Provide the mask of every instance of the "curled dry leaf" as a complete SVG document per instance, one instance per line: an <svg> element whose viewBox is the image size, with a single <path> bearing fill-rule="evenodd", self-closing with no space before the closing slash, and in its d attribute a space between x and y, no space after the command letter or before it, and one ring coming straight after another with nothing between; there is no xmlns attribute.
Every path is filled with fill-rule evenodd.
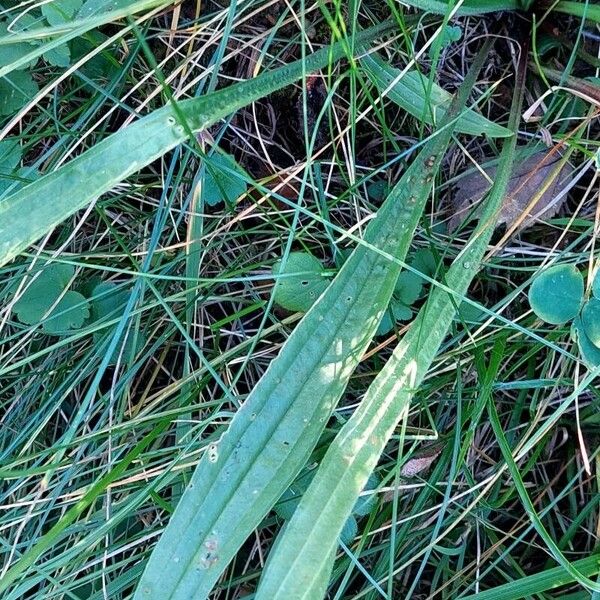
<svg viewBox="0 0 600 600"><path fill-rule="evenodd" d="M442 445L434 445L422 449L411 458L402 466L400 474L403 477L412 477L429 468L442 451L443 447Z"/></svg>
<svg viewBox="0 0 600 600"><path fill-rule="evenodd" d="M434 444L418 450L402 467L400 471L400 476L406 479L409 479L430 468L434 462L441 453L443 449L443 444ZM398 488L387 491L383 496L383 502L392 502L395 496L398 492Z"/></svg>
<svg viewBox="0 0 600 600"><path fill-rule="evenodd" d="M535 205L527 210L535 194L539 192L545 184L547 178L551 176L562 156L555 151L545 150L516 161L496 225L505 224L510 229L516 223L520 221L523 214L527 211L527 216L518 224L518 230L525 229L541 218L550 218L556 214L568 196L561 193L573 178L573 168L567 161L558 174L550 183ZM470 218L478 216L479 209L472 210L474 205L479 202L491 187L491 183L483 175L480 171L475 171L463 177L458 181L452 201L452 215L448 224L449 232L453 231ZM483 168L490 180L495 180L496 166Z"/></svg>

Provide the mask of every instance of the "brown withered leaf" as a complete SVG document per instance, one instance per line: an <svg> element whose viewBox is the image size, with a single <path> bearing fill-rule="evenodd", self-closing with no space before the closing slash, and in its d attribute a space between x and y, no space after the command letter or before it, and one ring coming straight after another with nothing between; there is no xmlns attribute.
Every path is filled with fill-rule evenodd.
<svg viewBox="0 0 600 600"><path fill-rule="evenodd" d="M526 211L535 194L541 189L545 181L551 174L562 157L557 151L543 150L521 160L517 159L507 187L507 192L496 225L506 224L508 230L517 222ZM478 203L492 185L478 170L461 178L456 185L452 201L452 215L448 224L448 231L452 232L467 219L478 216L479 209L472 210L474 204ZM557 197L573 178L573 168L567 161L560 171L534 206L530 208L526 216L519 225L517 230L525 229L541 218L550 218L556 214L567 198L567 193L556 201ZM483 168L493 182L497 170L496 166Z"/></svg>
<svg viewBox="0 0 600 600"><path fill-rule="evenodd" d="M413 477L430 467L442 451L443 446L439 445L433 445L419 451L404 464L401 469L400 474L403 477Z"/></svg>

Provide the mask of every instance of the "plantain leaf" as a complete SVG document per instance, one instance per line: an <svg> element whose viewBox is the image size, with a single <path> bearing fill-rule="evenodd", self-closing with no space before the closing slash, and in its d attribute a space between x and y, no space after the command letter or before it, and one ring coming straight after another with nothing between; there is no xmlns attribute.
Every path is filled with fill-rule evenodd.
<svg viewBox="0 0 600 600"><path fill-rule="evenodd" d="M204 454L166 529L153 552L135 593L135 600L153 598L176 600L206 597L238 549L274 504L306 462L322 434L325 424L374 334L389 301L403 260L432 188L432 183L452 134L452 126L445 126L426 144L398 182L367 228L363 243L357 246L327 289L292 332L281 352L252 391L210 453ZM335 549L328 552L326 562L311 574L313 578L303 591L315 599L325 585L334 554ZM458 114L472 88L474 77L470 75L449 109L448 120ZM335 546L349 512L335 534Z"/></svg>
<svg viewBox="0 0 600 600"><path fill-rule="evenodd" d="M454 293L450 294L444 289L436 288L430 292L428 300L389 360L372 383L356 411L343 427L329 447L314 478L289 523L276 542L275 551L271 553L255 596L256 600L313 599L324 597L306 595L318 575L319 581L323 582L323 568L331 568L331 551L344 524L386 444L406 410L412 397L428 370L452 322L457 302L464 296L486 250L493 228L485 227L479 229L446 274L445 283ZM509 175L516 135L504 145L500 168L484 212L486 225L493 218L500 206ZM522 95L513 108L511 128L516 130ZM461 91L474 76L472 71L462 86ZM484 54L476 60L477 68L482 64Z"/></svg>
<svg viewBox="0 0 600 600"><path fill-rule="evenodd" d="M177 111L169 105L155 111L131 125L109 136L66 164L4 199L0 205L0 266L6 263L62 221L132 174L188 139L188 131L178 120L181 114L192 131L200 131L242 107L299 79L306 73L320 68L345 55L345 46L338 43L314 53L304 59L265 73L260 76L204 96L179 102ZM363 43L385 31L390 26L383 24L356 35L356 42ZM0 115L4 107L0 100ZM0 79L0 99L2 94Z"/></svg>
<svg viewBox="0 0 600 600"><path fill-rule="evenodd" d="M360 62L364 67L367 75L380 92L387 90L387 97L416 118L421 119L430 124L438 123L449 106L451 99L451 95L435 83L430 84L428 78L415 70L410 70L397 80L402 71L392 67L376 54L370 54L363 57ZM460 117L456 126L457 131L474 135L484 134L490 137L507 137L511 135L509 130L487 119L471 109L466 109Z"/></svg>

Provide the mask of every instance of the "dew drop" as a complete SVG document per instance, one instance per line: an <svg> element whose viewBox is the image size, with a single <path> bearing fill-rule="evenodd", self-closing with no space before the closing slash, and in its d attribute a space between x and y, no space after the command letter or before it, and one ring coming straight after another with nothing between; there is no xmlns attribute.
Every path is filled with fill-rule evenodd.
<svg viewBox="0 0 600 600"><path fill-rule="evenodd" d="M465 269L469 269L471 267L471 263L467 261L465 261L464 263L463 261L463 266Z"/></svg>
<svg viewBox="0 0 600 600"><path fill-rule="evenodd" d="M218 456L219 457L217 444L210 444L208 448L208 458L209 462L214 463L218 460Z"/></svg>

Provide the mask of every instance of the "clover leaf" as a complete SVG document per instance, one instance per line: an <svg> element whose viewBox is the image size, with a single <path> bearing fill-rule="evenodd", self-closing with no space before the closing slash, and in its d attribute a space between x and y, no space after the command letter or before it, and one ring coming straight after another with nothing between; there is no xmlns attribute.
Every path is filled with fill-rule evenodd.
<svg viewBox="0 0 600 600"><path fill-rule="evenodd" d="M224 201L231 207L237 198L246 192L247 188L247 175L233 157L227 154L216 153L206 160L204 179L201 189L202 199L205 204L211 206L215 206Z"/></svg>
<svg viewBox="0 0 600 600"><path fill-rule="evenodd" d="M565 323L576 317L579 312L584 297L584 284L582 274L574 265L557 265L544 270L534 279L529 291L529 302L535 314L545 322L556 325Z"/></svg>
<svg viewBox="0 0 600 600"><path fill-rule="evenodd" d="M44 16L50 25L57 26L71 21L81 6L83 0L53 0L42 5L41 9Z"/></svg>
<svg viewBox="0 0 600 600"><path fill-rule="evenodd" d="M598 367L600 364L600 350L590 339L586 333L585 328L580 317L577 317L573 322L571 329L571 336L578 344L580 354L585 364L591 369Z"/></svg>
<svg viewBox="0 0 600 600"><path fill-rule="evenodd" d="M319 260L311 254L304 252L291 252L284 264L280 259L273 267L272 273L278 280L274 293L274 301L280 306L291 311L307 312L328 285L328 280L323 276L325 271Z"/></svg>
<svg viewBox="0 0 600 600"><path fill-rule="evenodd" d="M59 335L81 327L89 315L89 305L86 299L78 292L65 290L69 286L74 274L74 269L71 265L59 264L51 264L34 273L26 275L22 283L24 287L23 292L13 306L13 311L21 323L29 325L36 325L42 322L42 331L52 335Z"/></svg>
<svg viewBox="0 0 600 600"><path fill-rule="evenodd" d="M0 78L0 116L10 115L16 112L35 96L39 89L29 72L21 71L14 71Z"/></svg>

